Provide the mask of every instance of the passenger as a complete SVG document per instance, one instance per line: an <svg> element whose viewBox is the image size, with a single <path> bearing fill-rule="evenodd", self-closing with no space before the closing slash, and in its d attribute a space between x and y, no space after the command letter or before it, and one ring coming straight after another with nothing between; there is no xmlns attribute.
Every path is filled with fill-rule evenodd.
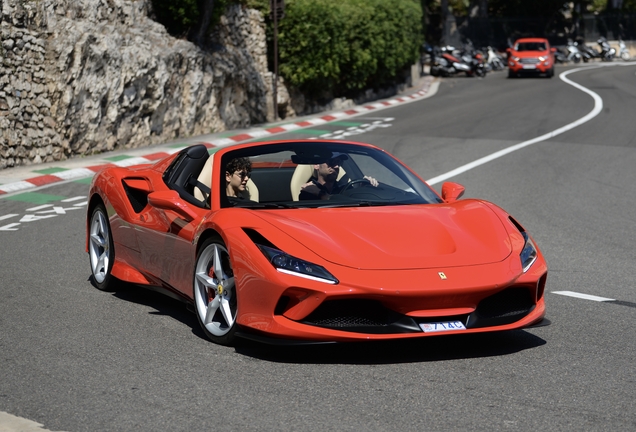
<svg viewBox="0 0 636 432"><path fill-rule="evenodd" d="M247 158L235 158L226 165L226 193L227 197L246 198L243 194L246 190L246 185L251 175L251 171L252 169L250 160Z"/></svg>
<svg viewBox="0 0 636 432"><path fill-rule="evenodd" d="M330 195L337 194L341 192L348 184L339 185L337 182L339 171L343 161L348 159L348 155L341 153L334 153L331 158L324 163L314 164L314 174L308 183L301 186L299 200L329 199ZM377 187L379 182L374 178L369 176L363 176L372 186Z"/></svg>

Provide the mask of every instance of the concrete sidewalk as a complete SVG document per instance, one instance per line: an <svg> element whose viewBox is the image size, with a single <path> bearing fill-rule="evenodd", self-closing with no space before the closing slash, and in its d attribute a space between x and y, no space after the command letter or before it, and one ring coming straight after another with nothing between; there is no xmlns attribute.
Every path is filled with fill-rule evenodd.
<svg viewBox="0 0 636 432"><path fill-rule="evenodd" d="M263 138L300 129L311 127L364 114L426 97L437 80L429 75L423 75L414 85L392 98L356 106L345 110L319 114L312 116L291 119L279 123L262 125L248 129L230 131L181 139L172 142L135 149L126 149L85 157L79 157L67 160L9 168L0 171L0 197L55 183L91 177L96 172L107 165L128 166L153 162L195 143L203 143L211 148Z"/></svg>

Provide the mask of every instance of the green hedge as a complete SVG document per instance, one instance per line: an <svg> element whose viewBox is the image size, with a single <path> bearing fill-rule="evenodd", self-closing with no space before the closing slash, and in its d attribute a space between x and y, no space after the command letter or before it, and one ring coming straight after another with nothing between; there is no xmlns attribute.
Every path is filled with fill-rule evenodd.
<svg viewBox="0 0 636 432"><path fill-rule="evenodd" d="M286 80L311 96L331 93L336 95L350 93L369 87L378 87L390 83L419 58L419 49L423 41L421 4L418 0L287 0L284 20L279 23L279 72Z"/></svg>

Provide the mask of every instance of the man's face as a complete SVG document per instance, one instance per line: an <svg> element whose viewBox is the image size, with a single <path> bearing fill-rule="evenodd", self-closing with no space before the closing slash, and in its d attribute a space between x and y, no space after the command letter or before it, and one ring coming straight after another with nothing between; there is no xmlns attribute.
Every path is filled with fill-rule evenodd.
<svg viewBox="0 0 636 432"><path fill-rule="evenodd" d="M339 169L342 162L341 158L331 158L326 163L316 164L315 168L317 171L319 180L321 179L327 182L332 182L336 181L339 173Z"/></svg>
<svg viewBox="0 0 636 432"><path fill-rule="evenodd" d="M247 181L249 180L250 174L245 171L236 171L231 174L228 172L226 172L226 181L232 188L236 192L243 192L246 188Z"/></svg>

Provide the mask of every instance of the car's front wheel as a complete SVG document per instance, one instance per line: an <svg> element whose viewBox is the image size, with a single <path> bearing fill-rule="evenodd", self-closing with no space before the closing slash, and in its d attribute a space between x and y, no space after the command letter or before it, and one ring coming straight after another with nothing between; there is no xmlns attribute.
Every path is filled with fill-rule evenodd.
<svg viewBox="0 0 636 432"><path fill-rule="evenodd" d="M111 273L115 257L115 253L111 231L107 213L103 204L99 204L93 209L90 220L89 242L88 249L93 280L96 287L101 290L108 291L113 288L114 278Z"/></svg>
<svg viewBox="0 0 636 432"><path fill-rule="evenodd" d="M215 343L226 345L232 345L235 341L235 335L237 328L236 322L238 306L236 285L230 257L227 249L222 240L216 236L205 241L201 247L197 257L194 273L194 302L197 318L206 336Z"/></svg>

